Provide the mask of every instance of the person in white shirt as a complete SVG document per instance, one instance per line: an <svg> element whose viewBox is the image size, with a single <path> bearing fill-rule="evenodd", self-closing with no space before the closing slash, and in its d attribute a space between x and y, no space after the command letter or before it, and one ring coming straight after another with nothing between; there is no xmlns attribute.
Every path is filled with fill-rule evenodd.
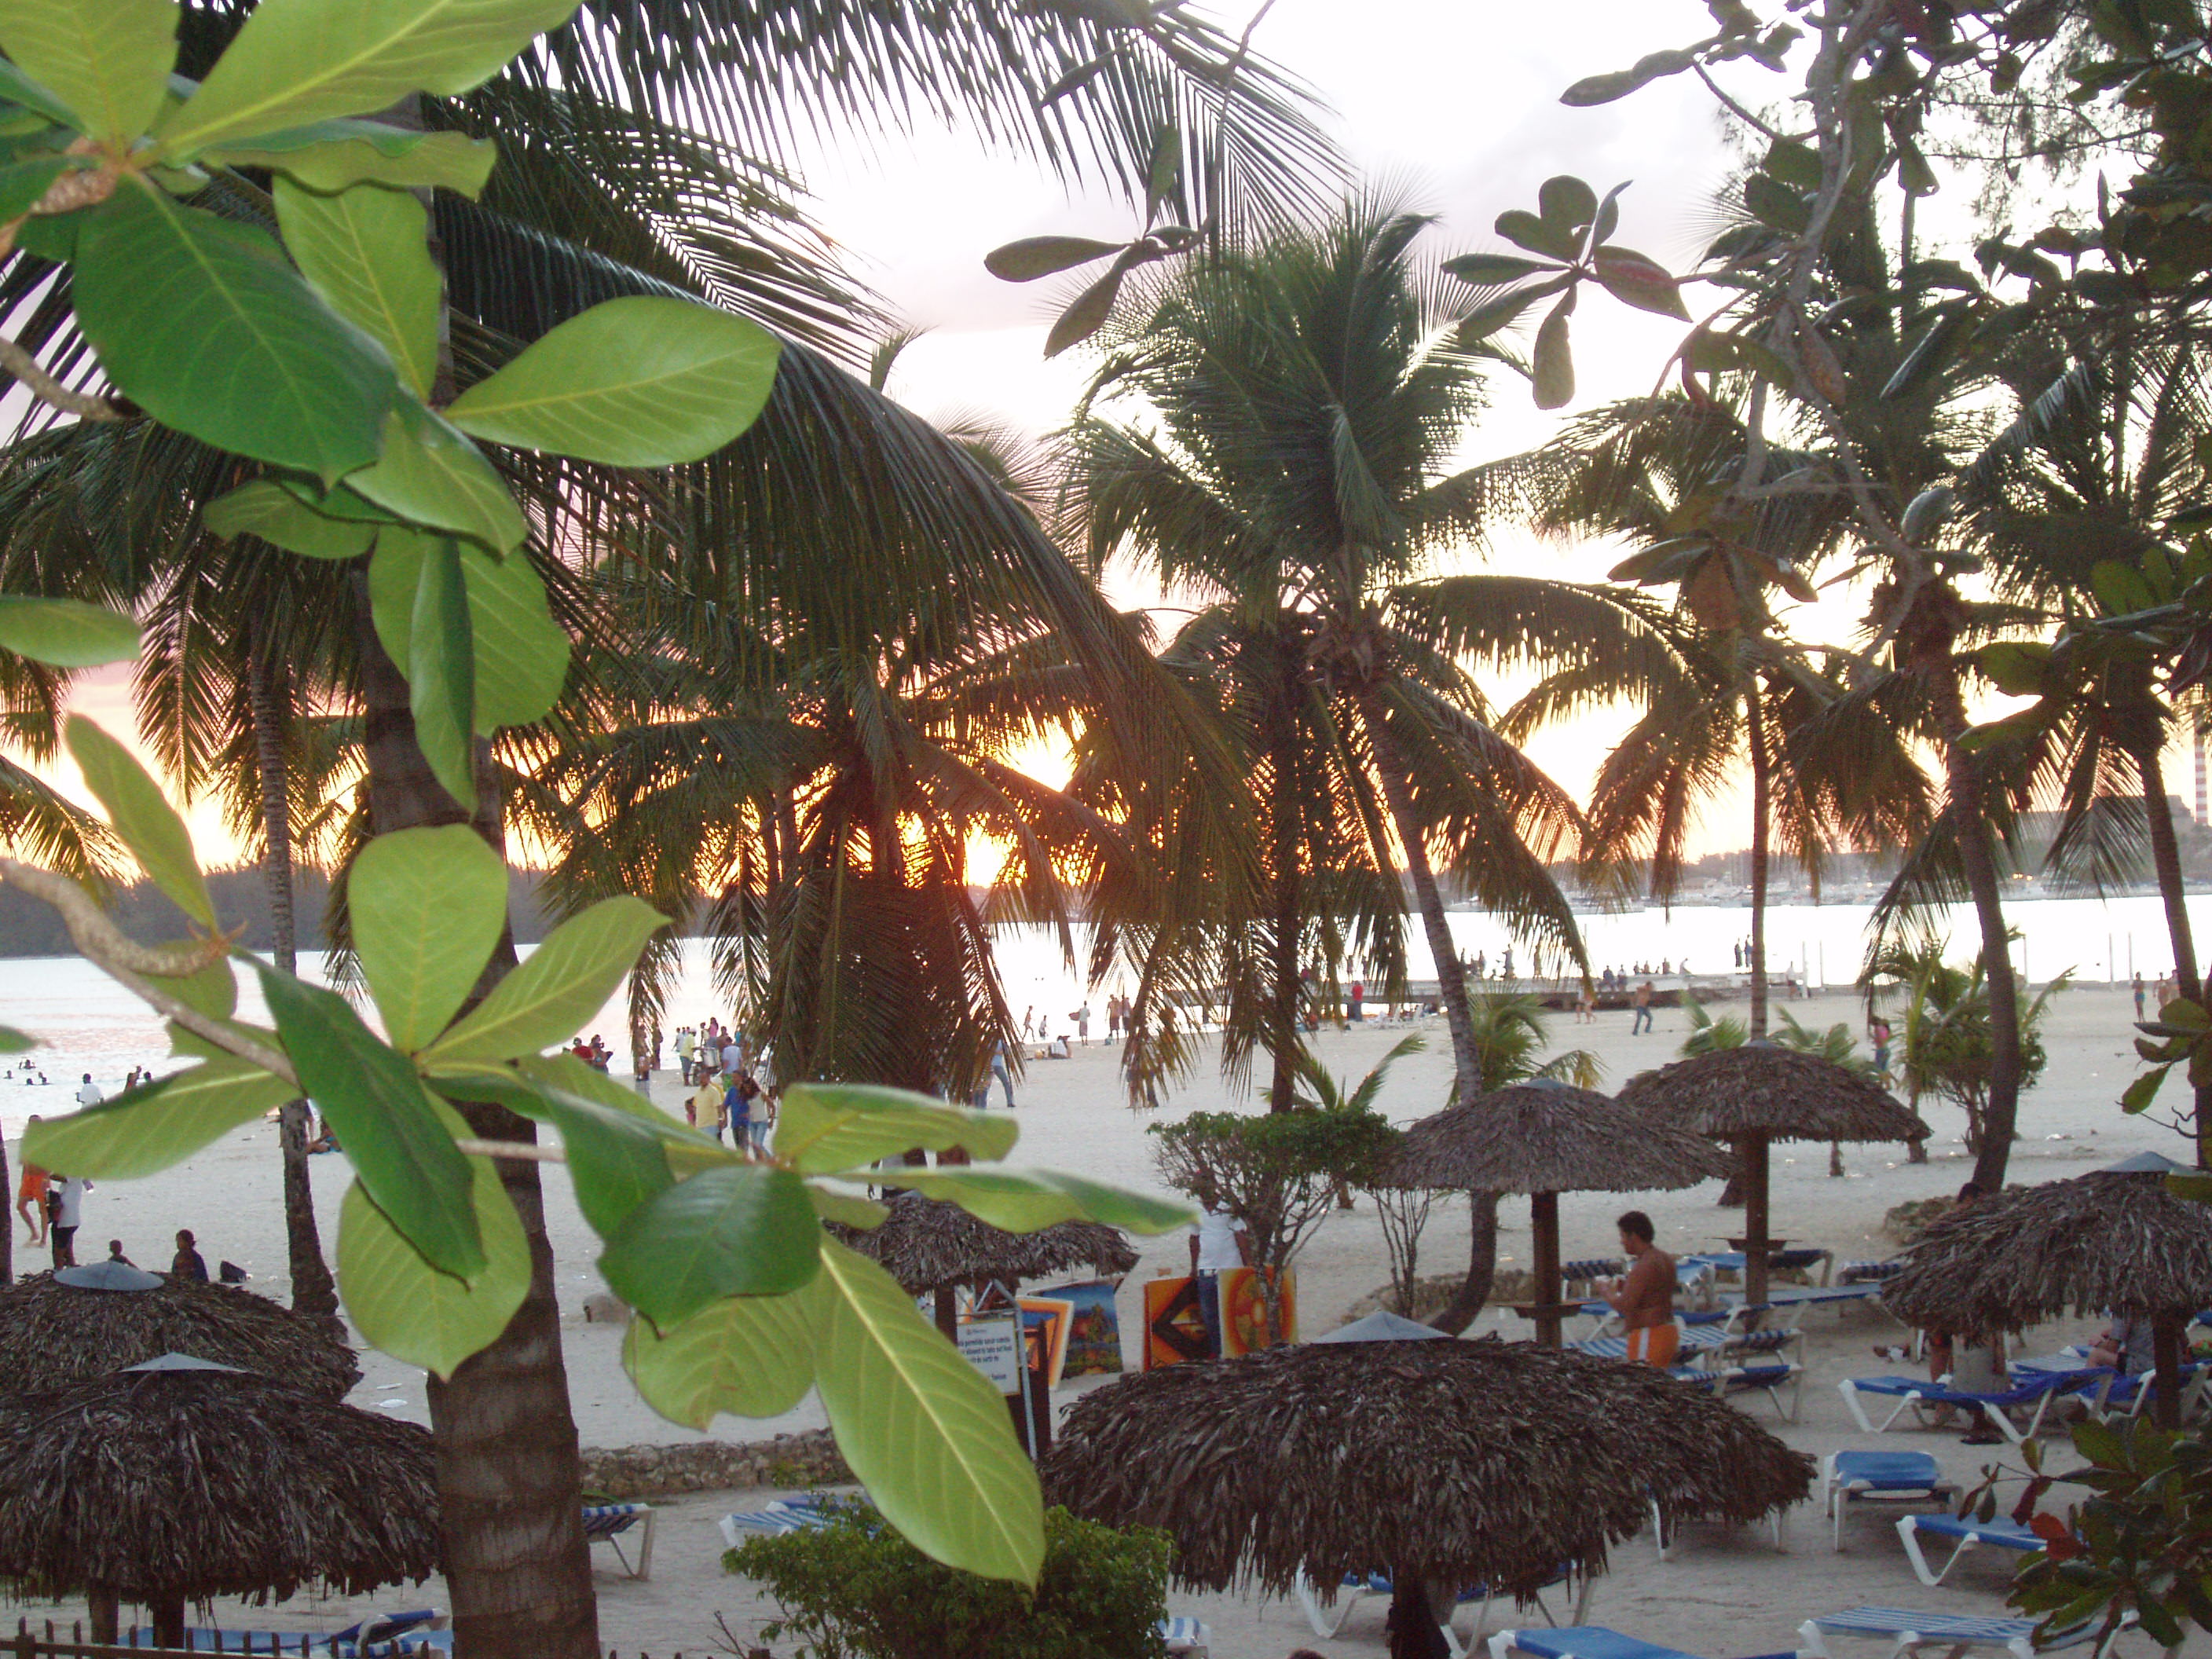
<svg viewBox="0 0 2212 1659"><path fill-rule="evenodd" d="M744 1070L744 1050L741 1035L733 1031L720 1050L720 1064L723 1075L732 1081Z"/></svg>
<svg viewBox="0 0 2212 1659"><path fill-rule="evenodd" d="M1199 1220L1190 1227L1188 1243L1193 1277L1196 1279L1201 1315L1206 1326L1211 1358L1222 1357L1222 1335L1218 1274L1223 1271L1250 1265L1250 1237L1245 1223L1217 1201L1206 1201Z"/></svg>
<svg viewBox="0 0 2212 1659"><path fill-rule="evenodd" d="M82 1074L82 1085L75 1097L79 1105L88 1107L97 1105L103 1103L105 1097L103 1092L88 1073Z"/></svg>
<svg viewBox="0 0 2212 1659"><path fill-rule="evenodd" d="M77 1265L72 1243L81 1222L82 1195L93 1189L93 1182L82 1177L55 1176L50 1188L49 1202L52 1222L49 1231L53 1264L56 1269Z"/></svg>

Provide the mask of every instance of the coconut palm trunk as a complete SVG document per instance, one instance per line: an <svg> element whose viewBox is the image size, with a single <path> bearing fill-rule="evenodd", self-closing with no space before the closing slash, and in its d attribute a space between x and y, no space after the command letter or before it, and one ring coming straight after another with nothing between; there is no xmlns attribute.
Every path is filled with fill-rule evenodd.
<svg viewBox="0 0 2212 1659"><path fill-rule="evenodd" d="M1436 969L1439 992L1453 1044L1455 1095L1464 1103L1480 1091L1480 1058L1466 982L1428 854L1424 830L1412 797L1412 766L1399 739L1388 725L1388 707L1381 690L1370 685L1358 691L1358 701L1375 767L1401 848ZM1472 1236L1468 1274L1448 1305L1431 1323L1455 1336L1472 1324L1490 1295L1495 1273L1498 1194L1477 1191L1469 1193Z"/></svg>
<svg viewBox="0 0 2212 1659"><path fill-rule="evenodd" d="M2203 985L2194 947L2192 926L2186 908L2186 890L2157 740L2147 743L2136 757L2142 783L2147 831L2172 950L2177 993L2184 1000L2202 1004ZM2212 1082L2195 1089L2194 1115L2198 1167L2212 1170Z"/></svg>
<svg viewBox="0 0 2212 1659"><path fill-rule="evenodd" d="M429 1378L428 1394L436 1462L447 1581L459 1659L599 1659L588 1547L582 1532L578 1439L570 1406L537 1162L506 1158L498 1163L502 1184L523 1224L532 1259L530 1290L507 1330L443 1381ZM356 578L364 732L372 827L375 832L472 821L434 776L416 740L407 683L381 647L370 617L365 572ZM502 1108L472 1103L459 1108L479 1138L535 1142L534 1125ZM472 825L504 857L499 792L480 750L477 813ZM477 994L484 994L516 962L511 934L504 934Z"/></svg>
<svg viewBox="0 0 2212 1659"><path fill-rule="evenodd" d="M258 782L264 836L264 876L271 910L273 960L281 972L297 972L297 940L287 769L283 750L285 714L276 668L258 647L253 647L248 662ZM321 1250L307 1151L307 1103L295 1098L280 1109L279 1139L292 1307L302 1314L334 1322L339 1317L335 1281Z"/></svg>
<svg viewBox="0 0 2212 1659"><path fill-rule="evenodd" d="M1750 999L1747 1029L1751 1040L1764 1038L1768 1034L1769 1020L1765 927L1771 854L1771 763L1763 701L1755 678L1747 684L1744 697L1752 789L1752 818L1750 851L1751 927Z"/></svg>
<svg viewBox="0 0 2212 1659"><path fill-rule="evenodd" d="M2002 1191L2014 1133L2021 1074L2020 1005L1994 853L1979 811L1985 784L1978 757L1960 741L1968 727L1956 678L1946 678L1941 689L1947 734L1945 763L1953 829L1958 838L1961 866L1975 911L1988 995L1991 1050L1987 1104L1982 1115L1972 1179L1986 1193Z"/></svg>
<svg viewBox="0 0 2212 1659"><path fill-rule="evenodd" d="M1295 710L1303 690L1302 658L1285 643L1280 651L1278 688L1271 708L1269 739L1273 786L1270 812L1274 913L1270 966L1273 982L1269 1022L1272 1073L1268 1106L1271 1114L1293 1110L1295 1085L1301 1048L1299 1025L1303 986L1298 957L1304 907L1299 736Z"/></svg>

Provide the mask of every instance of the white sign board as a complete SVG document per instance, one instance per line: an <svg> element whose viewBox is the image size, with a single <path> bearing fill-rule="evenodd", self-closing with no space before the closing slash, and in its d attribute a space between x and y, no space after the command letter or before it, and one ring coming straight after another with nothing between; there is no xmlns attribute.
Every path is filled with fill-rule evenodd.
<svg viewBox="0 0 2212 1659"><path fill-rule="evenodd" d="M957 1342L961 1353L1004 1395L1015 1396L1022 1393L1025 1358L1024 1340L1018 1318L1012 1316L971 1319L957 1326Z"/></svg>

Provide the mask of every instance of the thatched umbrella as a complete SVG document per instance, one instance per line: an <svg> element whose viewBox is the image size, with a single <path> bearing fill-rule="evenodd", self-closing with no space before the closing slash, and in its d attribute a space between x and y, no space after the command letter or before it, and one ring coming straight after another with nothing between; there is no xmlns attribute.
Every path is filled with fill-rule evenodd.
<svg viewBox="0 0 2212 1659"><path fill-rule="evenodd" d="M2163 1170L2107 1170L1981 1198L1942 1218L1904 1252L1905 1267L1883 1284L1883 1304L1909 1322L1945 1329L1984 1332L2014 1331L2068 1310L2082 1313L2107 1309L2151 1321L2159 1376L2155 1402L2160 1421L2178 1427L2181 1364L2187 1325L2197 1312L2212 1304L2212 1208L2176 1196L2167 1189Z"/></svg>
<svg viewBox="0 0 2212 1659"><path fill-rule="evenodd" d="M335 1336L332 1327L244 1289L172 1280L115 1265L100 1263L31 1276L0 1289L0 1396L45 1391L100 1376L168 1352L185 1352L270 1376L336 1400L344 1396L362 1376L356 1354Z"/></svg>
<svg viewBox="0 0 2212 1659"><path fill-rule="evenodd" d="M1481 1095L1409 1126L1384 1177L1389 1185L1530 1194L1533 1240L1532 1308L1539 1342L1555 1347L1561 1345L1563 1318L1573 1310L1561 1304L1559 1194L1562 1191L1630 1191L1681 1188L1727 1173L1726 1160L1708 1139L1668 1119L1634 1110L1607 1096L1548 1079L1532 1079Z"/></svg>
<svg viewBox="0 0 2212 1659"><path fill-rule="evenodd" d="M1875 1084L1832 1060L1759 1040L1682 1060L1635 1078L1621 1091L1620 1102L1639 1112L1670 1119L1706 1137L1733 1142L1740 1152L1745 1204L1746 1297L1755 1304L1766 1299L1769 1261L1768 1148L1774 1140L1852 1141L1913 1141L1931 1133L1929 1125Z"/></svg>
<svg viewBox="0 0 2212 1659"><path fill-rule="evenodd" d="M400 1579L422 1580L441 1567L441 1545L434 1455L428 1431L264 1378L175 1355L145 1366L0 1404L0 1575L48 1594L82 1590L90 1601L93 1640L113 1642L119 1601L149 1607L157 1645L181 1646L185 1604L218 1596L287 1597L304 1583L323 1583L355 1595Z"/></svg>
<svg viewBox="0 0 2212 1659"><path fill-rule="evenodd" d="M1814 1464L1729 1407L1652 1367L1488 1340L1294 1345L1129 1376L1086 1395L1072 1407L1042 1471L1048 1499L1097 1522L1159 1527L1176 1541L1176 1574L1186 1583L1218 1591L1243 1583L1286 1594L1302 1572L1316 1585L1337 1585L1348 1572L1389 1571L1395 1584L1393 1654L1425 1654L1436 1634L1426 1585L1450 1594L1474 1584L1527 1596L1568 1570L1583 1574L1602 1569L1609 1546L1635 1535L1656 1503L1664 1524L1704 1518L1745 1522L1804 1498Z"/></svg>
<svg viewBox="0 0 2212 1659"><path fill-rule="evenodd" d="M867 1231L833 1228L841 1239L881 1264L911 1295L936 1297L939 1323L951 1335L952 1294L958 1288L1023 1282L1089 1267L1102 1274L1126 1273L1136 1266L1137 1254L1123 1234L1112 1227L1089 1222L1065 1222L1030 1233L1012 1233L990 1225L954 1205L908 1190L889 1200L890 1217L878 1227Z"/></svg>

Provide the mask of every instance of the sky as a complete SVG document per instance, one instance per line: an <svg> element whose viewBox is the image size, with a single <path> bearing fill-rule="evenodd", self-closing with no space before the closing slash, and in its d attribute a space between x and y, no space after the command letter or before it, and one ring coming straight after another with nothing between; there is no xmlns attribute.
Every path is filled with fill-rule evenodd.
<svg viewBox="0 0 2212 1659"><path fill-rule="evenodd" d="M1658 81L1626 100L1594 109L1567 109L1557 96L1571 82L1709 33L1710 15L1701 0L1571 0L1544 6L1512 0L1277 0L1257 27L1253 47L1316 88L1329 129L1361 179L1438 219L1431 243L1438 255L1503 246L1490 228L1500 210L1531 206L1545 178L1571 172L1602 191L1626 181L1617 240L1677 270L1693 263L1731 156L1711 95L1691 76ZM971 132L935 130L823 143L798 162L817 220L894 313L927 332L901 356L888 390L932 418L981 415L1041 437L1066 419L1088 368L1079 350L1048 362L1042 355L1046 328L1081 278L1012 286L990 277L981 263L989 249L1021 237L1055 232L1121 240L1133 231L1132 209L1109 191L1072 191L1033 158L988 152ZM1590 295L1574 319L1578 396L1565 411L1534 410L1524 383L1503 369L1462 459L1472 463L1538 445L1575 413L1652 388L1681 327ZM1540 545L1508 529L1488 549L1467 550L1466 564L1591 580L1621 556L1608 545ZM1538 761L1578 795L1628 717L1626 711L1541 733L1530 746ZM1709 812L1695 851L1737 848L1747 839L1746 801L1737 795ZM83 688L77 704L121 735L130 722L120 684L112 676ZM1842 639L1860 608L1845 599L1792 621L1801 639ZM1761 104L1785 88L1784 79L1746 63L1728 71L1733 91ZM211 863L235 852L207 811L192 815ZM1126 571L1109 580L1116 602L1132 605L1158 598ZM1239 31L1249 14L1222 6L1213 15ZM1057 770L1053 755L1023 757L1042 776ZM1493 692L1503 702L1521 688L1501 683ZM77 793L65 762L56 780Z"/></svg>

